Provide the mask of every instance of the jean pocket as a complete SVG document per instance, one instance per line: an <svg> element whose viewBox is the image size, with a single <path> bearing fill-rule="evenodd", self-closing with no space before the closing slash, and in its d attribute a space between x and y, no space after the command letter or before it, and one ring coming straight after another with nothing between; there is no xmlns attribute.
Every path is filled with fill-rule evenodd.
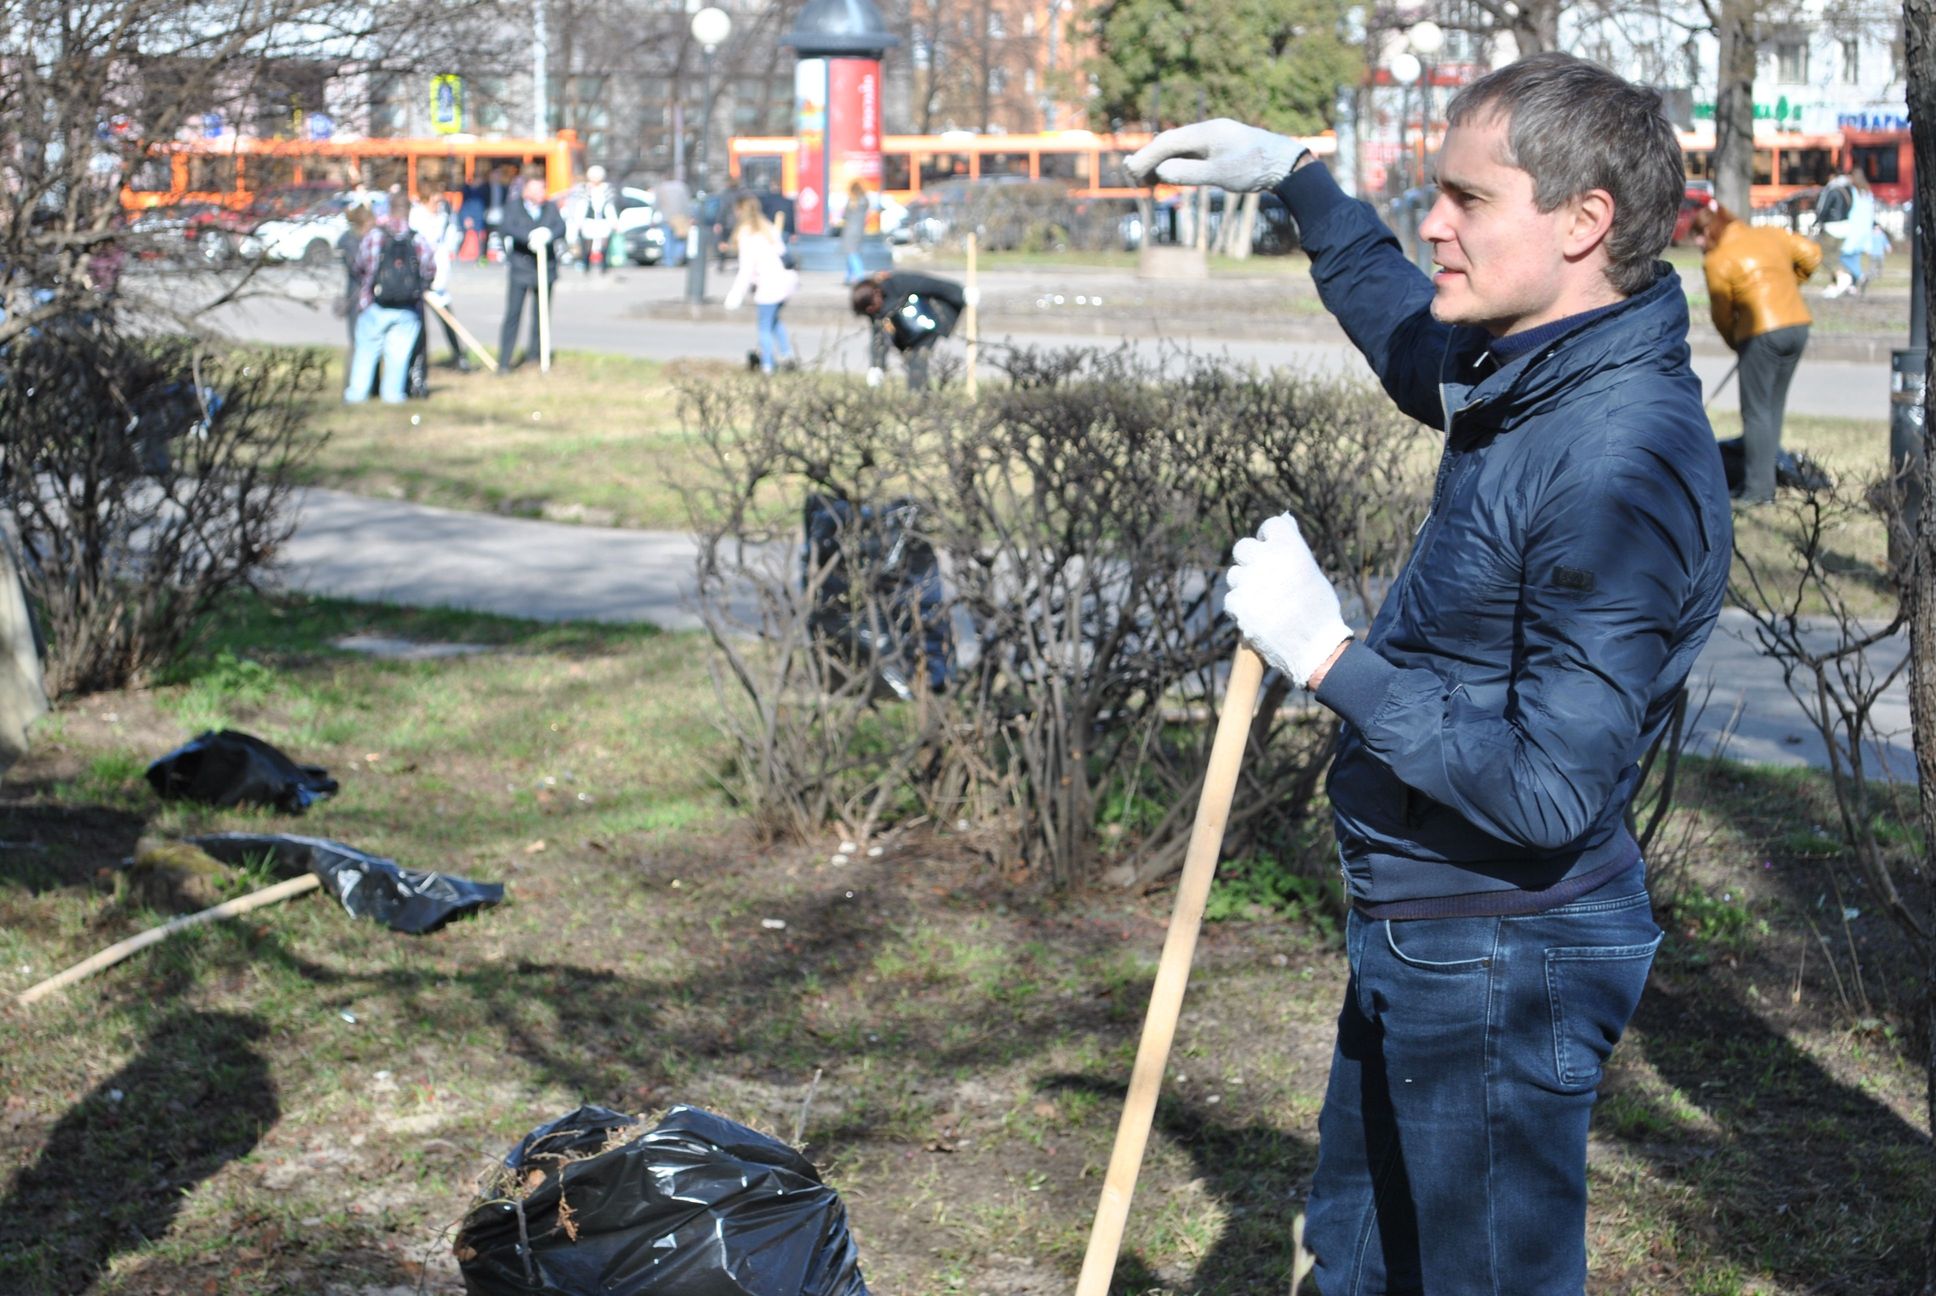
<svg viewBox="0 0 1936 1296"><path fill-rule="evenodd" d="M1383 924L1387 943L1393 955L1406 966L1425 971L1448 974L1478 971L1489 967L1498 941L1498 920L1493 918L1446 918L1429 919L1386 920Z"/></svg>
<svg viewBox="0 0 1936 1296"><path fill-rule="evenodd" d="M1637 1007L1661 936L1658 932L1647 944L1610 947L1548 948L1545 953L1546 979L1553 1025L1555 1072L1559 1085L1580 1090L1598 1085L1603 1067Z"/></svg>

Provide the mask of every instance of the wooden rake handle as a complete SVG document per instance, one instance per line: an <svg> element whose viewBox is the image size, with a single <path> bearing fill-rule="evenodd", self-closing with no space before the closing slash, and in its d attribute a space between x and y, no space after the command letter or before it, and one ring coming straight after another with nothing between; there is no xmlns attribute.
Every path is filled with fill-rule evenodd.
<svg viewBox="0 0 1936 1296"><path fill-rule="evenodd" d="M1264 669L1260 657L1246 645L1241 645L1233 662L1171 919L1150 1000L1130 1084L1077 1288L1077 1296L1106 1296L1126 1224L1129 1206L1153 1121L1154 1111L1178 1020L1194 950L1219 854Z"/></svg>

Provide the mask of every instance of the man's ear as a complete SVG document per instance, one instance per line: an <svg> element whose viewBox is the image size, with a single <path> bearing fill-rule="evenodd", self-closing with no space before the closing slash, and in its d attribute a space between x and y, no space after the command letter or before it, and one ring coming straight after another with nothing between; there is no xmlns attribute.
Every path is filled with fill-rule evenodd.
<svg viewBox="0 0 1936 1296"><path fill-rule="evenodd" d="M1595 188L1575 198L1570 202L1571 220L1563 232L1563 251L1570 260L1586 256L1603 243L1610 233L1615 213L1614 200L1608 191Z"/></svg>

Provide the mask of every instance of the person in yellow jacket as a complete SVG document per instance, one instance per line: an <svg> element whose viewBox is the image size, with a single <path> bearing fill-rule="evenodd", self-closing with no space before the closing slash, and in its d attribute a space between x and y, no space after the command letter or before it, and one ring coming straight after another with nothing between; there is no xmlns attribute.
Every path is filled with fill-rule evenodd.
<svg viewBox="0 0 1936 1296"><path fill-rule="evenodd" d="M1690 231L1702 251L1714 325L1738 356L1739 392L1743 429L1744 481L1736 497L1750 504L1773 500L1783 417L1791 378L1805 348L1812 318L1799 289L1821 264L1821 249L1815 242L1779 227L1749 225L1717 203L1695 215Z"/></svg>

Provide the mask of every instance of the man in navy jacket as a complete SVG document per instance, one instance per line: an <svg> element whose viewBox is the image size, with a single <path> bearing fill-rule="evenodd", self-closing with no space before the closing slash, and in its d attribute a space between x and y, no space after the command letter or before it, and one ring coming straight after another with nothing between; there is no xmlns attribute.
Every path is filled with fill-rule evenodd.
<svg viewBox="0 0 1936 1296"><path fill-rule="evenodd" d="M1660 731L1717 615L1727 579L1732 528L1722 467L1689 363L1687 309L1678 276L1657 257L1670 238L1683 185L1681 154L1655 94L1567 54L1539 54L1486 76L1455 98L1438 164L1437 201L1419 229L1436 254L1430 278L1412 266L1368 205L1348 199L1296 141L1226 120L1167 131L1128 162L1134 174L1237 191L1275 190L1296 218L1320 293L1402 410L1446 435L1431 505L1404 571L1361 638L1342 622L1337 596L1288 514L1235 545L1226 606L1247 640L1344 720L1329 784L1348 899L1349 982L1323 1114L1307 1234L1323 1296L1388 1292L1536 1296L1585 1290L1586 1133L1602 1066L1637 1005L1658 939L1637 846L1622 824L1643 753Z"/></svg>

